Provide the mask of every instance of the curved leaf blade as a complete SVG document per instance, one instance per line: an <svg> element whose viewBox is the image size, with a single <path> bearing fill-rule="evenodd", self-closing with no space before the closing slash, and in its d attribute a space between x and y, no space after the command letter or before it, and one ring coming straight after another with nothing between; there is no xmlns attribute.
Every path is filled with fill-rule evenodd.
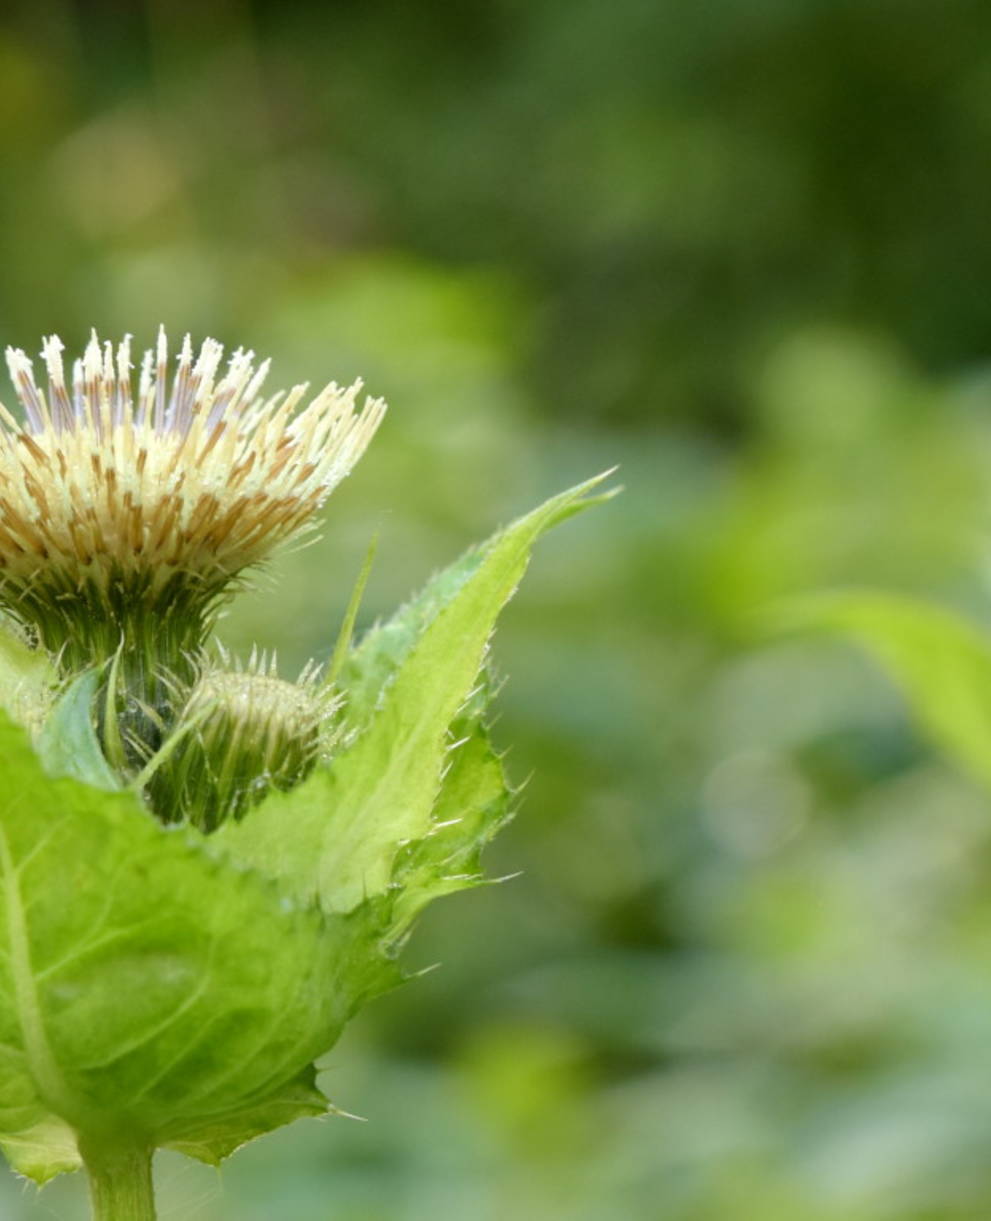
<svg viewBox="0 0 991 1221"><path fill-rule="evenodd" d="M315 1112L316 1096L298 1084L309 1063L328 1049L359 1002L394 982L395 970L379 949L379 914L371 908L329 920L286 900L269 881L245 871L218 865L195 832L162 828L129 792L109 793L73 780L48 777L22 731L0 718L0 766L6 784L0 802L0 1139L16 1168L40 1181L73 1163L69 1134L122 1125L145 1133L151 1144L173 1144L213 1161L266 1127Z"/></svg>
<svg viewBox="0 0 991 1221"><path fill-rule="evenodd" d="M940 749L986 787L991 788L991 640L977 626L946 609L907 597L865 591L824 595L791 603L776 620L781 629L827 631L851 638L867 649L900 687L921 729Z"/></svg>

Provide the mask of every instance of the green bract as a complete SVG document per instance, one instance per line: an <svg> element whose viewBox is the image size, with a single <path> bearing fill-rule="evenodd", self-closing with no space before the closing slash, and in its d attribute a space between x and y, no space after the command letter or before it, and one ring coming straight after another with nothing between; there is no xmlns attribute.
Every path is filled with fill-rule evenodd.
<svg viewBox="0 0 991 1221"><path fill-rule="evenodd" d="M485 729L485 654L497 616L522 577L535 540L556 523L602 498L593 494L601 478L566 491L472 551L429 583L424 592L348 653L336 682L343 703L334 741L341 742L288 791L273 789L239 821L229 820L209 836L188 823L166 825L151 815L143 794L148 777L110 766L106 668L87 669L50 699L55 677L42 653L32 651L14 632L0 646L0 1141L13 1167L40 1183L85 1161L94 1165L124 1165L128 1151L168 1147L217 1163L246 1140L301 1116L333 1109L315 1086L314 1058L328 1051L346 1021L368 999L402 979L395 958L416 913L432 898L479 881L479 850L508 816L511 798ZM181 756L168 733L197 733L195 725L166 732L161 759L149 766L165 769ZM93 1195L110 1199L113 1175Z"/></svg>

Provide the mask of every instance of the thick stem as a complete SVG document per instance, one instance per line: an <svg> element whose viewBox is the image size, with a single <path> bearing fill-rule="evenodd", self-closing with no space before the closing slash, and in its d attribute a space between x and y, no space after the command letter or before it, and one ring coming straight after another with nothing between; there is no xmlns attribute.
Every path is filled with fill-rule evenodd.
<svg viewBox="0 0 991 1221"><path fill-rule="evenodd" d="M152 1149L127 1147L109 1148L84 1146L82 1150L89 1179L92 1214L92 1221L156 1221L152 1175Z"/></svg>

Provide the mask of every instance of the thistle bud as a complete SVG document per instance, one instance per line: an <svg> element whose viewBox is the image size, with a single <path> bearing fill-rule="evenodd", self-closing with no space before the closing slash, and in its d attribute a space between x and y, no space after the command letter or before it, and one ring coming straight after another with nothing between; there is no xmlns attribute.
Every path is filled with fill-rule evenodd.
<svg viewBox="0 0 991 1221"><path fill-rule="evenodd" d="M295 683L278 678L275 672L275 660L253 658L246 670L206 669L193 688L177 724L174 748L164 747L164 762L155 770L146 793L157 815L165 821L188 820L208 833L229 819L239 819L271 790L289 790L306 777L317 762L324 744L326 727L336 704L317 683L313 669L309 666Z"/></svg>

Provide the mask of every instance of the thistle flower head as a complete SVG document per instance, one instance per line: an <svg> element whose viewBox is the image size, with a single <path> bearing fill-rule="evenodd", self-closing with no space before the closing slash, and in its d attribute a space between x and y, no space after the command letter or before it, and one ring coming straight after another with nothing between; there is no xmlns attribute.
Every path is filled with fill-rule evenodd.
<svg viewBox="0 0 991 1221"><path fill-rule="evenodd" d="M70 649L78 666L109 657L131 636L136 613L155 621L155 632L173 642L166 654L198 647L210 609L237 573L265 558L276 545L308 528L322 502L359 459L384 413L383 401L367 399L359 409L360 381L344 390L332 382L304 406L306 384L267 398L261 394L270 362L255 363L254 353L237 349L221 371L223 346L208 338L196 354L187 335L170 379L168 343L162 329L155 350L145 352L135 388L128 335L115 348L93 336L67 378L58 337L44 341L45 386L37 384L32 363L22 350L7 349L7 363L24 414L21 421L0 404L0 606L30 628L51 650Z"/></svg>

